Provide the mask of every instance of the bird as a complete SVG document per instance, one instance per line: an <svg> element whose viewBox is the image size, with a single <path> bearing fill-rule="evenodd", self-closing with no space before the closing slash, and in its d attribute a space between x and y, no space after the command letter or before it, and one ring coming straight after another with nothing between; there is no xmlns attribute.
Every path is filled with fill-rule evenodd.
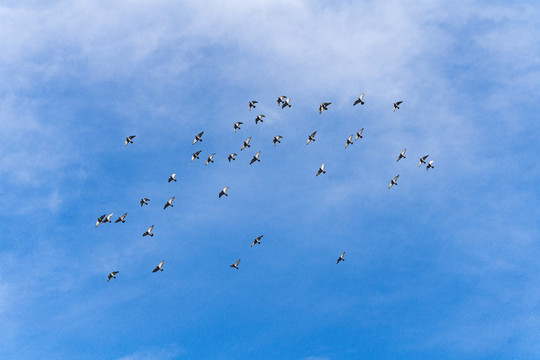
<svg viewBox="0 0 540 360"><path fill-rule="evenodd" d="M105 223L111 223L111 219L113 215L113 213L109 214L105 219L102 220L103 225Z"/></svg>
<svg viewBox="0 0 540 360"><path fill-rule="evenodd" d="M143 237L148 235L152 237L155 235L151 233L153 232L152 231L154 227L154 225L150 226L152 227L149 227L147 231L142 235Z"/></svg>
<svg viewBox="0 0 540 360"><path fill-rule="evenodd" d="M240 259L238 260L233 264L229 266L236 269L238 269L238 265L241 259Z"/></svg>
<svg viewBox="0 0 540 360"><path fill-rule="evenodd" d="M264 235L260 235L259 237L255 238L251 246L252 247L257 244L260 244L260 241Z"/></svg>
<svg viewBox="0 0 540 360"><path fill-rule="evenodd" d="M355 141L359 139L359 138L361 139L363 138L362 133L364 129L363 127L361 130L356 133Z"/></svg>
<svg viewBox="0 0 540 360"><path fill-rule="evenodd" d="M203 151L199 150L198 151L192 154L192 158L191 161L192 163L195 159L199 159L199 154Z"/></svg>
<svg viewBox="0 0 540 360"><path fill-rule="evenodd" d="M359 102L362 105L364 105L364 100L363 102L364 94L363 92L358 99L353 103L353 106L356 106Z"/></svg>
<svg viewBox="0 0 540 360"><path fill-rule="evenodd" d="M323 104L322 102L319 108L319 112L321 115L324 110L328 110L327 106L328 107L331 103L327 102L323 102Z"/></svg>
<svg viewBox="0 0 540 360"><path fill-rule="evenodd" d="M250 137L244 141L242 146L241 148L241 152L244 148L249 147L250 147L249 142L250 144L251 137Z"/></svg>
<svg viewBox="0 0 540 360"><path fill-rule="evenodd" d="M208 157L205 165L207 165L211 162L214 163L213 158L215 154L214 152L213 154L212 154Z"/></svg>
<svg viewBox="0 0 540 360"><path fill-rule="evenodd" d="M320 168L319 168L317 173L316 176L319 176L321 173L326 174L325 168L325 164L324 162Z"/></svg>
<svg viewBox="0 0 540 360"><path fill-rule="evenodd" d="M343 252L338 259L336 264L339 264L340 261L345 261L344 257L345 253L346 252Z"/></svg>
<svg viewBox="0 0 540 360"><path fill-rule="evenodd" d="M266 116L264 115L258 115L255 120L255 122L257 125L259 121L262 122L263 122L263 119L262 118Z"/></svg>
<svg viewBox="0 0 540 360"><path fill-rule="evenodd" d="M97 221L95 226L97 227L98 226L102 223L106 216L106 214L103 214L103 215L97 218Z"/></svg>
<svg viewBox="0 0 540 360"><path fill-rule="evenodd" d="M426 167L426 171L430 170L429 169L429 168L433 168L435 167L431 164L433 164L433 160L431 161L430 161Z"/></svg>
<svg viewBox="0 0 540 360"><path fill-rule="evenodd" d="M308 145L311 141L315 141L315 136L317 132L318 131L314 131L311 135L309 135L306 145Z"/></svg>
<svg viewBox="0 0 540 360"><path fill-rule="evenodd" d="M395 112L396 109L400 109L399 106L403 101L397 101L399 102L395 102L393 105L393 111Z"/></svg>
<svg viewBox="0 0 540 360"><path fill-rule="evenodd" d="M346 141L346 143L345 148L349 147L347 146L353 144L352 139L353 135L351 134Z"/></svg>
<svg viewBox="0 0 540 360"><path fill-rule="evenodd" d="M282 139L283 137L279 135L277 137L276 135L273 139L273 144L275 147L276 143L281 143L280 141L281 137Z"/></svg>
<svg viewBox="0 0 540 360"><path fill-rule="evenodd" d="M277 100L277 102L278 106L282 105L280 104L284 102L283 100L287 98L287 96L279 96Z"/></svg>
<svg viewBox="0 0 540 360"><path fill-rule="evenodd" d="M261 152L260 150L254 157L253 155L253 158L250 163L250 165L254 163L255 161L260 162L259 156Z"/></svg>
<svg viewBox="0 0 540 360"><path fill-rule="evenodd" d="M142 198L140 201L141 208L144 205L148 205L148 201L150 201L150 199L146 198Z"/></svg>
<svg viewBox="0 0 540 360"><path fill-rule="evenodd" d="M259 103L256 101L250 101L249 104L249 110L250 112L252 108L256 108L255 104Z"/></svg>
<svg viewBox="0 0 540 360"><path fill-rule="evenodd" d="M176 173L174 173L169 177L168 182L169 183L172 181L176 182L177 180L175 179Z"/></svg>
<svg viewBox="0 0 540 360"><path fill-rule="evenodd" d="M129 136L125 138L125 144L126 148L128 143L133 143L133 139L137 136L135 135L131 135L133 136Z"/></svg>
<svg viewBox="0 0 540 360"><path fill-rule="evenodd" d="M426 155L424 156L419 159L419 167L423 165L421 164L425 164L426 162L425 160L427 159L429 155Z"/></svg>
<svg viewBox="0 0 540 360"><path fill-rule="evenodd" d="M115 271L111 272L108 276L107 281L108 283L111 279L112 278L116 279L116 276L114 276L120 272L118 271Z"/></svg>
<svg viewBox="0 0 540 360"><path fill-rule="evenodd" d="M282 102L282 109L286 107L291 107L290 102L290 98L287 98L286 100Z"/></svg>
<svg viewBox="0 0 540 360"><path fill-rule="evenodd" d="M231 153L228 157L228 161L231 162L231 160L235 160L235 156L237 156L237 154L235 153Z"/></svg>
<svg viewBox="0 0 540 360"><path fill-rule="evenodd" d="M154 273L158 271L163 271L163 268L162 267L164 263L164 260L162 260L156 267L152 272Z"/></svg>
<svg viewBox="0 0 540 360"><path fill-rule="evenodd" d="M202 136L204 133L204 131L201 132L195 136L195 138L193 142L193 145L199 141L201 141L202 143L203 139L202 141Z"/></svg>
<svg viewBox="0 0 540 360"><path fill-rule="evenodd" d="M164 208L164 210L168 207L170 206L173 207L172 201L173 202L175 198L174 196L168 200L164 206L163 210Z"/></svg>
<svg viewBox="0 0 540 360"><path fill-rule="evenodd" d="M390 189L393 185L397 185L395 186L399 185L397 183L397 179L399 178L399 174L393 178L390 183L388 189Z"/></svg>
<svg viewBox="0 0 540 360"><path fill-rule="evenodd" d="M396 161L397 162L403 158L407 158L405 157L406 147L399 155Z"/></svg>
<svg viewBox="0 0 540 360"><path fill-rule="evenodd" d="M125 217L127 216L127 212L122 215L123 216L118 217L118 219L114 222L116 223L120 222L125 223Z"/></svg>
<svg viewBox="0 0 540 360"><path fill-rule="evenodd" d="M219 194L219 198L221 198L223 195L228 196L227 191L229 187L226 187L222 189Z"/></svg>
<svg viewBox="0 0 540 360"><path fill-rule="evenodd" d="M240 127L241 124L242 126L243 122L236 122L233 127L233 128L236 133L237 128L238 130L242 129Z"/></svg>

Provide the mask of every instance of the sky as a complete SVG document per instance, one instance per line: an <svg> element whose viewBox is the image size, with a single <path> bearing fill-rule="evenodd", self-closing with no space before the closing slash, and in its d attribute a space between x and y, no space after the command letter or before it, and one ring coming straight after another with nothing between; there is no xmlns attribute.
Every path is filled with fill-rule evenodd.
<svg viewBox="0 0 540 360"><path fill-rule="evenodd" d="M111 359L115 360L184 359L539 359L540 321L539 165L531 156L537 153L540 128L536 111L540 90L540 7L536 1L414 1L344 1L336 3L304 0L240 1L9 1L0 3L0 213L0 359ZM113 220L127 211L126 223L94 225L98 216L113 212ZM346 138L362 128L364 137L345 149ZM284 94L291 99L292 108L279 109L275 99ZM428 153L435 169L418 167L418 158ZM243 140L252 136L251 148L240 151ZM203 130L203 142L192 145L193 137ZM307 136L317 130L316 141L306 146ZM319 114L318 105L330 101L329 110ZM260 163L249 165L252 156L260 150ZM164 203L174 195L174 207L163 210ZM153 224L155 237L140 236ZM134 143L124 147L124 138L135 134ZM365 105L351 105L364 92ZM399 173L398 185L388 189L388 183ZM228 197L217 198L220 190L228 185ZM264 235L259 246L249 246L258 235ZM195 150L202 150L200 160L190 161ZM324 161L327 174L314 176ZM275 135L283 135L282 144L271 144ZM164 272L151 273L162 259ZM249 100L258 100L257 109L248 110ZM231 151L239 154L233 163L226 160ZM150 199L148 207L138 205L142 196ZM235 133L232 125L239 120L245 124ZM214 164L204 165L206 158L214 152ZM108 273L118 270L117 278L107 282ZM393 113L392 104L400 99L404 103ZM265 114L264 123L254 124L258 114ZM337 257L345 251L345 261L336 265ZM394 161L405 147L406 159ZM239 270L228 267L240 258ZM178 182L166 182L176 172Z"/></svg>

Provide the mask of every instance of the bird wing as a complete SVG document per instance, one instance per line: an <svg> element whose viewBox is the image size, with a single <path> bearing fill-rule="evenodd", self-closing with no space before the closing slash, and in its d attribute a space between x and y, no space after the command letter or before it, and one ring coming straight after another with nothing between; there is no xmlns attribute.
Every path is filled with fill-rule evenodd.
<svg viewBox="0 0 540 360"><path fill-rule="evenodd" d="M403 101L399 101L395 103L398 104L396 105L400 105Z"/></svg>
<svg viewBox="0 0 540 360"><path fill-rule="evenodd" d="M235 266L239 266L237 265L239 264L241 260L239 259L235 264Z"/></svg>
<svg viewBox="0 0 540 360"><path fill-rule="evenodd" d="M148 228L147 232L150 233L151 233L152 229L153 231L154 225L152 225L152 226Z"/></svg>
<svg viewBox="0 0 540 360"><path fill-rule="evenodd" d="M156 267L152 272L154 273L158 271L159 271L159 267Z"/></svg>
<svg viewBox="0 0 540 360"><path fill-rule="evenodd" d="M404 156L406 152L406 147L402 152L401 154Z"/></svg>
<svg viewBox="0 0 540 360"><path fill-rule="evenodd" d="M128 142L127 137L125 141L125 146L127 146Z"/></svg>
<svg viewBox="0 0 540 360"><path fill-rule="evenodd" d="M320 169L323 171L325 170L325 163L323 163Z"/></svg>
<svg viewBox="0 0 540 360"><path fill-rule="evenodd" d="M314 137L316 135L317 131L314 131L311 135L311 137Z"/></svg>
<svg viewBox="0 0 540 360"><path fill-rule="evenodd" d="M247 144L249 144L251 139L251 137L250 137L244 142Z"/></svg>
<svg viewBox="0 0 540 360"><path fill-rule="evenodd" d="M361 102L362 100L363 102L364 94L364 93L362 93L359 98Z"/></svg>
<svg viewBox="0 0 540 360"><path fill-rule="evenodd" d="M204 133L204 131L201 132L196 136L201 137Z"/></svg>
<svg viewBox="0 0 540 360"><path fill-rule="evenodd" d="M360 99L357 99L353 104L353 106L358 105L356 104L360 103Z"/></svg>
<svg viewBox="0 0 540 360"><path fill-rule="evenodd" d="M164 262L164 260L163 260L159 263L158 267L161 268L163 266Z"/></svg>
<svg viewBox="0 0 540 360"><path fill-rule="evenodd" d="M261 152L260 150L255 156L255 158L257 158L258 159Z"/></svg>
<svg viewBox="0 0 540 360"><path fill-rule="evenodd" d="M119 273L119 271L113 271L112 274L115 275Z"/></svg>
<svg viewBox="0 0 540 360"><path fill-rule="evenodd" d="M398 177L399 179L399 174L392 180L397 181Z"/></svg>
<svg viewBox="0 0 540 360"><path fill-rule="evenodd" d="M222 191L223 193L227 193L225 192L227 191L229 187L225 187Z"/></svg>
<svg viewBox="0 0 540 360"><path fill-rule="evenodd" d="M107 280L108 283L112 277L111 273L110 275L109 273Z"/></svg>
<svg viewBox="0 0 540 360"><path fill-rule="evenodd" d="M251 160L250 165L254 163L255 161L256 163L256 158L255 157Z"/></svg>
<svg viewBox="0 0 540 360"><path fill-rule="evenodd" d="M426 156L422 157L422 160L426 160L429 155L424 155Z"/></svg>

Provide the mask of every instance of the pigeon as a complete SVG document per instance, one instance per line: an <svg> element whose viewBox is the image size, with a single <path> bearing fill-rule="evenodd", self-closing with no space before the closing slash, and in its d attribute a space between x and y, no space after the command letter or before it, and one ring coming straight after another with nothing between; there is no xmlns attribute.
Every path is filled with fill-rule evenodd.
<svg viewBox="0 0 540 360"><path fill-rule="evenodd" d="M203 139L202 141L202 136L204 133L204 131L201 132L195 136L195 138L193 142L193 145L199 141L201 141L202 143Z"/></svg>
<svg viewBox="0 0 540 360"><path fill-rule="evenodd" d="M231 160L235 160L235 156L237 156L237 154L233 153L231 153L228 157L228 161L231 162Z"/></svg>
<svg viewBox="0 0 540 360"><path fill-rule="evenodd" d="M275 147L276 143L281 143L280 141L281 137L282 139L283 137L279 135L277 137L276 135L273 139L273 144Z"/></svg>
<svg viewBox="0 0 540 360"><path fill-rule="evenodd" d="M222 189L219 194L219 198L221 198L223 195L228 196L227 191L229 187L226 187Z"/></svg>
<svg viewBox="0 0 540 360"><path fill-rule="evenodd" d="M150 201L150 199L146 198L142 198L140 201L141 208L144 205L148 205L148 201Z"/></svg>
<svg viewBox="0 0 540 360"><path fill-rule="evenodd" d="M355 141L359 139L359 138L361 139L363 138L362 133L364 129L363 127L361 130L356 133Z"/></svg>
<svg viewBox="0 0 540 360"><path fill-rule="evenodd" d="M419 163L419 167L426 163L426 161L425 161L429 155L426 155L422 157L418 160L420 160Z"/></svg>
<svg viewBox="0 0 540 360"><path fill-rule="evenodd" d="M321 115L324 110L328 110L328 108L327 107L332 103L324 102L320 105L319 110L319 112Z"/></svg>
<svg viewBox="0 0 540 360"><path fill-rule="evenodd" d="M287 98L286 100L282 102L282 109L286 107L291 107L290 102L290 98Z"/></svg>
<svg viewBox="0 0 540 360"><path fill-rule="evenodd" d="M192 154L192 158L191 161L192 163L195 159L199 159L199 154L203 151L199 150L198 151Z"/></svg>
<svg viewBox="0 0 540 360"><path fill-rule="evenodd" d="M255 238L251 246L252 247L257 244L261 244L260 243L261 238L265 235L260 235L259 237Z"/></svg>
<svg viewBox="0 0 540 360"><path fill-rule="evenodd" d="M397 162L403 158L407 158L405 157L406 147L399 155L396 161Z"/></svg>
<svg viewBox="0 0 540 360"><path fill-rule="evenodd" d="M287 96L279 96L277 100L277 102L278 106L282 105L280 104L284 102L283 100L287 98Z"/></svg>
<svg viewBox="0 0 540 360"><path fill-rule="evenodd" d="M125 217L127 216L127 212L125 213L116 220L115 223L116 223L120 222L125 223Z"/></svg>
<svg viewBox="0 0 540 360"><path fill-rule="evenodd" d="M259 103L256 101L250 101L249 104L249 110L250 112L252 108L256 108L255 104Z"/></svg>
<svg viewBox="0 0 540 360"><path fill-rule="evenodd" d="M103 225L105 223L111 223L111 219L113 215L113 213L109 214L105 219L102 220Z"/></svg>
<svg viewBox="0 0 540 360"><path fill-rule="evenodd" d="M125 140L125 145L126 147L128 143L133 143L133 138L137 137L135 136L137 135L131 135L133 136L126 137Z"/></svg>
<svg viewBox="0 0 540 360"><path fill-rule="evenodd" d="M258 115L255 120L255 122L257 125L259 121L262 122L263 122L263 119L262 118L266 116L264 115Z"/></svg>
<svg viewBox="0 0 540 360"><path fill-rule="evenodd" d="M158 271L163 271L163 268L162 267L164 263L164 260L162 260L156 267L153 271L153 273L154 273Z"/></svg>
<svg viewBox="0 0 540 360"><path fill-rule="evenodd" d="M395 112L396 109L400 109L399 106L403 101L399 101L393 104L393 111Z"/></svg>
<svg viewBox="0 0 540 360"><path fill-rule="evenodd" d="M143 237L148 235L152 237L155 235L151 233L153 232L152 231L154 227L154 225L150 226L152 227L149 227L147 231L142 235Z"/></svg>
<svg viewBox="0 0 540 360"><path fill-rule="evenodd" d="M98 226L102 223L106 216L106 214L103 214L103 215L97 218L97 221L95 226L97 227Z"/></svg>
<svg viewBox="0 0 540 360"><path fill-rule="evenodd" d="M208 157L205 165L207 165L211 162L214 163L213 158L215 154L214 152L213 154L212 154Z"/></svg>
<svg viewBox="0 0 540 360"><path fill-rule="evenodd" d="M250 163L250 165L254 163L255 161L260 162L259 156L261 152L260 150L254 157L253 155L253 158Z"/></svg>
<svg viewBox="0 0 540 360"><path fill-rule="evenodd" d="M249 147L250 147L249 143L251 139L251 137L250 137L244 141L242 146L241 148L241 152L244 148Z"/></svg>
<svg viewBox="0 0 540 360"><path fill-rule="evenodd" d="M174 173L169 177L168 182L170 183L172 181L176 182L177 180L175 179L176 173Z"/></svg>
<svg viewBox="0 0 540 360"><path fill-rule="evenodd" d="M390 184L389 185L388 189L389 189L394 185L398 186L396 185L398 185L397 182L398 177L399 179L399 174L392 179Z"/></svg>
<svg viewBox="0 0 540 360"><path fill-rule="evenodd" d="M319 168L317 173L316 176L319 176L321 173L326 174L325 168L325 164L324 162L320 168Z"/></svg>
<svg viewBox="0 0 540 360"><path fill-rule="evenodd" d="M351 134L346 141L346 142L345 148L349 147L348 146L353 144L352 139L353 135Z"/></svg>
<svg viewBox="0 0 540 360"><path fill-rule="evenodd" d="M163 210L164 208L164 210L168 207L170 206L173 207L172 201L173 202L175 198L174 196L168 200L164 206Z"/></svg>
<svg viewBox="0 0 540 360"><path fill-rule="evenodd" d="M359 102L362 105L364 105L364 100L363 102L364 94L363 92L358 99L353 103L353 106L356 106Z"/></svg>
<svg viewBox="0 0 540 360"><path fill-rule="evenodd" d="M118 271L115 271L111 272L108 276L107 281L108 283L111 279L112 278L116 279L116 276L114 276L120 272Z"/></svg>
<svg viewBox="0 0 540 360"><path fill-rule="evenodd" d="M343 252L338 259L336 264L339 264L340 261L345 261L344 257L345 253L346 252Z"/></svg>
<svg viewBox="0 0 540 360"><path fill-rule="evenodd" d="M314 132L310 135L309 135L306 145L308 145L311 141L315 141L315 136L317 132L316 130L315 132Z"/></svg>
<svg viewBox="0 0 540 360"><path fill-rule="evenodd" d="M431 161L430 161L426 167L426 170L427 172L430 168L434 168L435 167L431 164L433 164L433 160Z"/></svg>
<svg viewBox="0 0 540 360"><path fill-rule="evenodd" d="M238 269L238 265L241 259L240 259L238 260L233 264L229 266L236 269Z"/></svg>
<svg viewBox="0 0 540 360"><path fill-rule="evenodd" d="M237 128L238 130L242 129L240 127L241 124L242 126L243 122L236 122L233 127L233 128L236 133Z"/></svg>

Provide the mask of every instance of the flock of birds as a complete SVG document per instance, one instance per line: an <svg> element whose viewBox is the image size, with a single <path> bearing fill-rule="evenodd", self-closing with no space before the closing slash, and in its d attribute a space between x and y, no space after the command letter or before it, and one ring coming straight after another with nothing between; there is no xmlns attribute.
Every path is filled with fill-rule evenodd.
<svg viewBox="0 0 540 360"><path fill-rule="evenodd" d="M355 141L363 138L363 134L364 127L355 134L357 135L352 134L346 139L345 148L353 144L353 136ZM286 96L279 96L276 103L283 109L287 107L292 107L290 103L291 99ZM113 213L108 215L104 214L97 218L96 227L103 224L112 222ZM328 110L328 108L332 103L330 102L322 102L319 107L319 115ZM193 145L199 142L203 142L204 131L203 131L194 136ZM242 144L240 151L251 147L250 142L252 137L248 137ZM133 144L136 135L132 135L125 138L125 148L129 144ZM141 236L154 236L153 232L154 225L151 225ZM308 136L306 145L314 142L317 131L315 131ZM256 162L260 162L260 158L261 150L252 157L250 165ZM322 174L326 174L325 167L325 163L323 163L318 170L315 175L317 177ZM354 101L353 107L359 104L364 105L364 93L359 98ZM390 180L388 189L397 184L399 174ZM125 223L127 212L116 219L115 223ZM248 103L249 111L257 107L258 101L253 100ZM114 271L108 274L107 281L115 279L119 271ZM264 235L260 235L252 241L251 247L261 243L260 241ZM284 136L278 135L273 138L273 145L279 144ZM198 150L192 154L191 162L198 159L202 151ZM260 114L255 119L255 124L264 122L265 115ZM426 160L429 155L426 155L419 158L419 167L426 164ZM164 259L153 270L153 272L163 271ZM406 158L406 147L398 156L396 162ZM219 193L217 197L228 196L227 191L230 187L225 187ZM165 204L163 208L173 207L174 195ZM140 206L149 205L150 198L142 198L140 201ZM234 131L240 130L244 122L236 122L233 126ZM215 153L209 155L206 161L206 165L214 162ZM236 160L237 153L232 153L228 155L228 162ZM404 101L398 101L393 104L393 111L395 112ZM240 258L228 267L239 269ZM344 251L337 260L336 265L345 260L345 252ZM175 172L169 176L168 182L177 181ZM426 172L433 168L433 161L429 161L426 166Z"/></svg>

